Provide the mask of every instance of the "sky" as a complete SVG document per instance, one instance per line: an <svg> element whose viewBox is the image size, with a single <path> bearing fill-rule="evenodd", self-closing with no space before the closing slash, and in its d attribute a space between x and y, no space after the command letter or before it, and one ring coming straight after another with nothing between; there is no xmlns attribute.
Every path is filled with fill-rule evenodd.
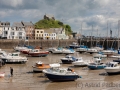
<svg viewBox="0 0 120 90"><path fill-rule="evenodd" d="M81 33L82 34L86 36L95 35L93 36L98 36L102 37L103 36L105 37L110 36L110 30L112 30L112 36L114 37L118 37L119 33L118 35L119 25L118 21L120 20L120 0L0 0L0 21L4 22L7 21L11 23L11 24L14 22L19 22L23 21L28 22L32 21L34 23L42 19L45 14L54 16L56 20L62 21L65 25L66 24L70 25L73 32Z"/></svg>

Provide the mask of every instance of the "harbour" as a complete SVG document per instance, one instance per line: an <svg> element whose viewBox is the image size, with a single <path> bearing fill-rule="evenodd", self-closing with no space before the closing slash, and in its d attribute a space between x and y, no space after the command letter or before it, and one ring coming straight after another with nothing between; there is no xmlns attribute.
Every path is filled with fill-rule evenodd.
<svg viewBox="0 0 120 90"><path fill-rule="evenodd" d="M92 89L102 90L115 89L115 90L119 89L120 85L119 84L120 82L118 78L120 78L120 75L113 75L111 76L107 75L104 69L96 70L90 70L86 67L75 67L71 64L62 64L60 60L61 58L65 57L65 54L49 54L48 56L44 57L32 57L25 55L21 54L22 56L26 56L28 58L28 62L25 64L7 64L0 68L0 72L5 72L5 76L4 78L0 78L0 89L3 90L8 90L6 89L13 90L33 90L69 90L89 90L87 89L94 90ZM62 67L68 67L74 69L74 71L78 73L82 78L80 78L74 81L62 82L53 82L47 79L43 74L39 73L33 73L32 68L32 67L36 61L41 61L45 63L60 63ZM77 52L76 52L73 54L70 55L76 56L83 57L83 59L88 60L93 59L93 55L88 53L84 53L80 54ZM113 60L112 58L104 58L102 61L106 63L107 62L109 62ZM13 73L13 77L10 76L10 67L13 67L14 71ZM13 49L5 49L5 51L12 52L13 52Z"/></svg>

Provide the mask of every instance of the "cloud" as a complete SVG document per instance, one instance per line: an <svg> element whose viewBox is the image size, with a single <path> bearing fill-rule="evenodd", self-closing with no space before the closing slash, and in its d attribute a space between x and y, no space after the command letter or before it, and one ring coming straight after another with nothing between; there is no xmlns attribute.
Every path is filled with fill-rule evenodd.
<svg viewBox="0 0 120 90"><path fill-rule="evenodd" d="M120 14L119 9L120 11L120 1L118 0L73 0L33 0L0 0L0 20L13 22L18 21L24 20L25 21L33 21L34 23L43 18L44 14L48 14L53 15L56 19L61 21L65 23L70 25L73 31L78 32L79 32L81 28L81 24L82 22L83 33L88 34L88 30L90 33L93 25L94 30L100 30L98 31L102 34L101 35L107 31L107 24L108 22L108 27L115 31L117 28L117 23L120 18L119 19Z"/></svg>

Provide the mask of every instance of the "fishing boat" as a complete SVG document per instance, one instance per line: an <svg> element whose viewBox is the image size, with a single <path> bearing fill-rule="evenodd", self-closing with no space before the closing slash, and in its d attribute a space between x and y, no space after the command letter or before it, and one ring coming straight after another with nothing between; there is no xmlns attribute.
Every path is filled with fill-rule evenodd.
<svg viewBox="0 0 120 90"><path fill-rule="evenodd" d="M110 62L106 64L108 65L104 68L105 70L109 75L120 74L120 65L119 67L118 62Z"/></svg>
<svg viewBox="0 0 120 90"><path fill-rule="evenodd" d="M0 54L0 58L7 64L23 64L27 62L29 60L25 57L19 55L21 54L19 52L9 53L4 52L1 56Z"/></svg>
<svg viewBox="0 0 120 90"><path fill-rule="evenodd" d="M72 62L76 61L76 58L70 55L66 55L66 57L65 58L61 58L62 63L65 64L72 64Z"/></svg>
<svg viewBox="0 0 120 90"><path fill-rule="evenodd" d="M88 47L83 45L80 45L80 47L76 49L76 52L82 53L87 51L88 49Z"/></svg>
<svg viewBox="0 0 120 90"><path fill-rule="evenodd" d="M33 49L29 51L28 54L30 56L34 57L38 56L43 57L47 56L49 53L49 51L44 51L40 49Z"/></svg>
<svg viewBox="0 0 120 90"><path fill-rule="evenodd" d="M5 76L5 72L0 72L0 78L3 78Z"/></svg>
<svg viewBox="0 0 120 90"><path fill-rule="evenodd" d="M48 69L44 69L43 72L48 79L54 82L55 80L55 82L60 81L74 81L78 79L79 78L81 77L75 72L74 71L74 70L67 68L50 68Z"/></svg>
<svg viewBox="0 0 120 90"><path fill-rule="evenodd" d="M39 61L38 62L37 61L33 67L33 72L42 72L44 68L45 69L46 69L54 67L60 67L60 64L59 63L49 64L44 64L43 62Z"/></svg>
<svg viewBox="0 0 120 90"><path fill-rule="evenodd" d="M99 69L103 69L107 66L105 65L107 64L101 63L101 59L99 58L95 58L95 60L91 63L89 63L88 68L94 70Z"/></svg>
<svg viewBox="0 0 120 90"><path fill-rule="evenodd" d="M88 60L83 60L83 58L81 57L77 58L76 59L74 62L71 63L75 66L79 66L82 67L86 66L91 62Z"/></svg>

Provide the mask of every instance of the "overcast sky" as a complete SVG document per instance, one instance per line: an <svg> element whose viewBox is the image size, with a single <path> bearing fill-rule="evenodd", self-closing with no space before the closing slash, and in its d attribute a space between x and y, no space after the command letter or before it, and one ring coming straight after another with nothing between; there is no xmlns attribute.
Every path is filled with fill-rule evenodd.
<svg viewBox="0 0 120 90"><path fill-rule="evenodd" d="M108 37L110 34L110 29L112 30L113 36L118 36L118 20L120 20L120 0L0 0L0 21L7 21L11 22L11 25L14 22L27 21L27 22L31 21L34 23L42 19L45 14L52 15L54 16L56 20L60 20L61 21L65 24L69 24L74 32L81 32L82 29L82 34L87 35L91 35L107 36L107 30L108 32Z"/></svg>

